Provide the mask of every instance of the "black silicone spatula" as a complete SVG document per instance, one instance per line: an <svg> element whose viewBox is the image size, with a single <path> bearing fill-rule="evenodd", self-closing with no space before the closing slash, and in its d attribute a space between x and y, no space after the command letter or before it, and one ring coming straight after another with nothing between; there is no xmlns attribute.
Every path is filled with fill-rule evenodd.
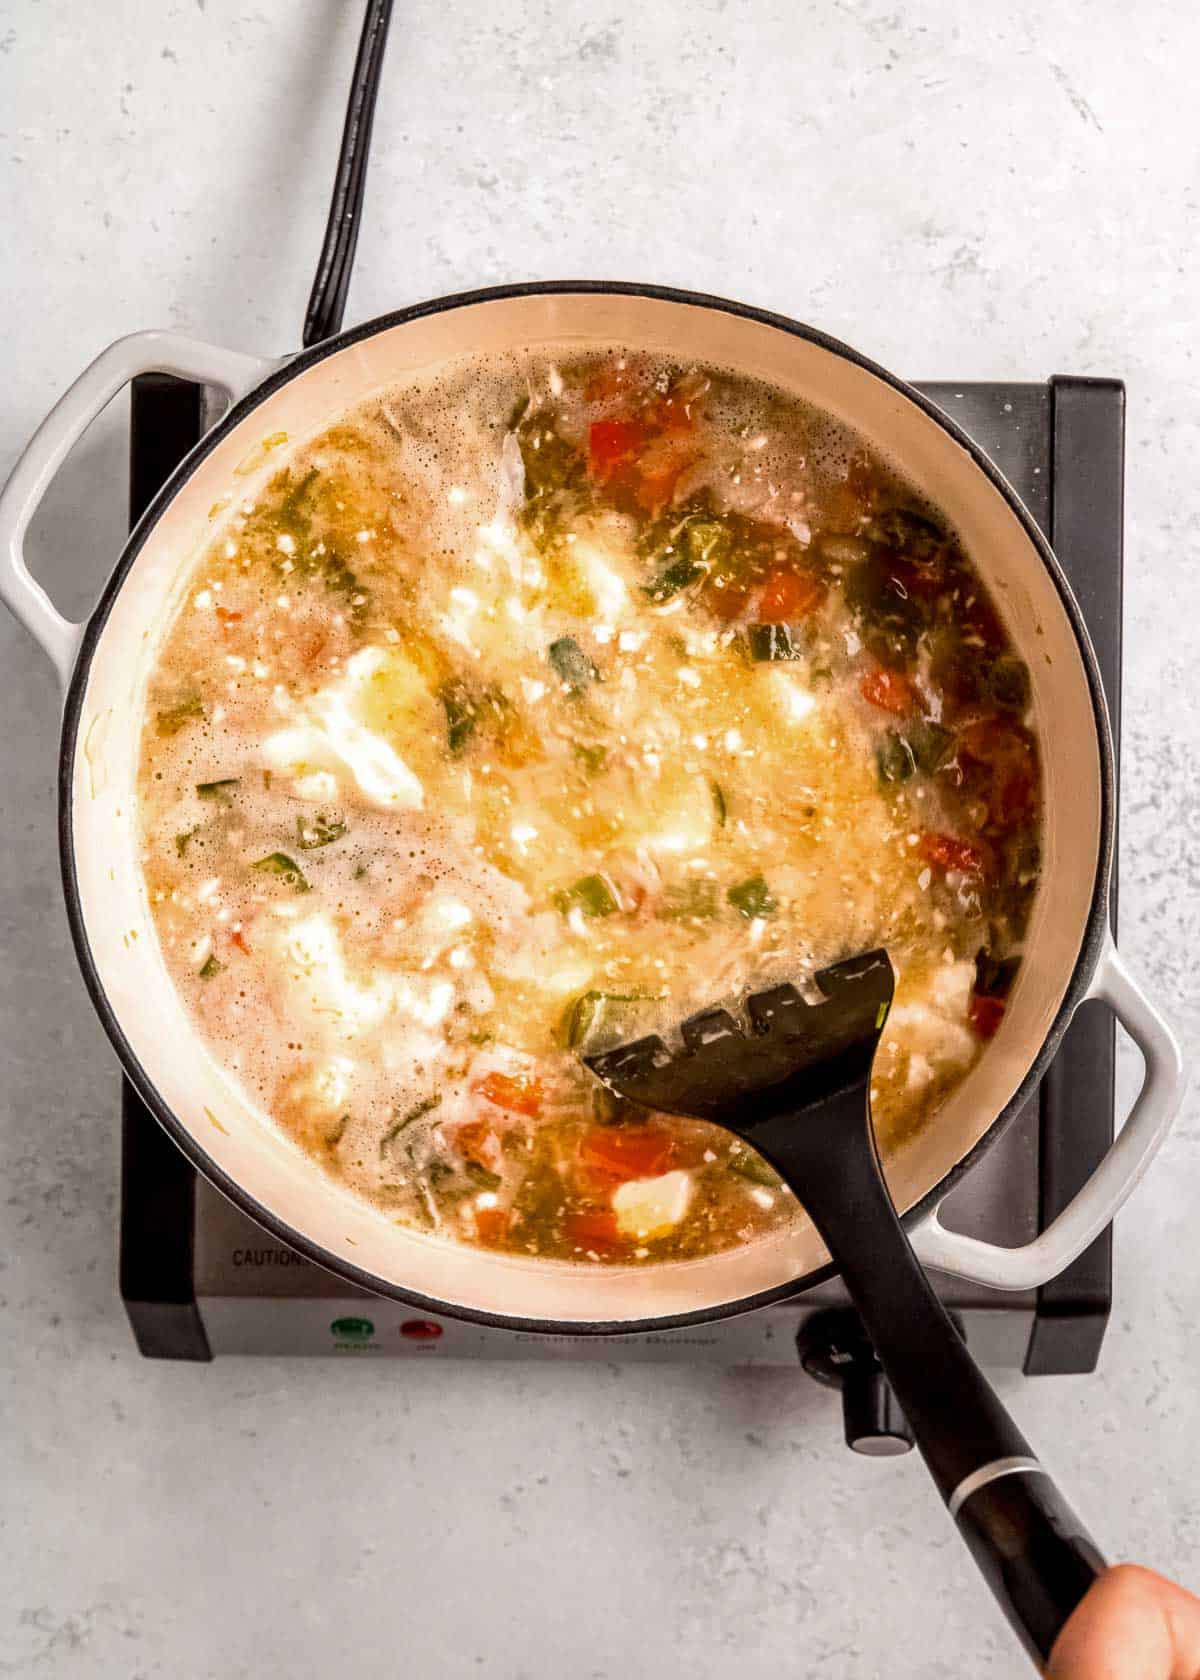
<svg viewBox="0 0 1200 1680"><path fill-rule="evenodd" d="M840 1272L942 1497L1010 1621L1039 1665L1044 1663L1062 1626L1104 1565L1102 1556L979 1370L916 1259L882 1178L871 1119L869 1073L894 993L894 973L886 952L878 949L828 968L815 977L822 1001L809 1003L789 984L748 997L743 1021L718 1008L682 1022L679 1048L654 1035L583 1059L608 1088L639 1105L716 1122L746 1141L781 1174L817 1226Z"/></svg>

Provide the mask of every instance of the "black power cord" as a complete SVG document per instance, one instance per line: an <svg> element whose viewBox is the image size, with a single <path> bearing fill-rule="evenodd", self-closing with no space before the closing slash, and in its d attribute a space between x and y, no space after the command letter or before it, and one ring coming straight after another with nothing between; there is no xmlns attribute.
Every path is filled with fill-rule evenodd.
<svg viewBox="0 0 1200 1680"><path fill-rule="evenodd" d="M306 313L302 341L305 348L321 342L336 333L342 324L357 243L375 107L393 0L368 0L354 71L323 245Z"/></svg>

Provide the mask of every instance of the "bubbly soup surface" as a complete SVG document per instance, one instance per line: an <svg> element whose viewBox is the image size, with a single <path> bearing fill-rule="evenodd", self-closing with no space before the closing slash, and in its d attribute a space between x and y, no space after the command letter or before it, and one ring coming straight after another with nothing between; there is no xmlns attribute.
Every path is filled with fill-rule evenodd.
<svg viewBox="0 0 1200 1680"><path fill-rule="evenodd" d="M169 971L219 1059L302 1148L401 1222L488 1248L597 1263L673 1259L715 1252L783 1226L799 1209L765 1162L715 1127L631 1109L598 1087L577 1056L787 979L806 989L819 969L878 944L888 947L899 983L874 1070L873 1107L884 1153L928 1120L1001 1024L1037 882L1040 778L1027 672L952 531L886 464L837 423L778 392L712 368L675 366L618 350L473 364L369 402L299 449L270 438L285 463L255 500L226 510L189 583L149 683L139 778L146 886Z"/></svg>

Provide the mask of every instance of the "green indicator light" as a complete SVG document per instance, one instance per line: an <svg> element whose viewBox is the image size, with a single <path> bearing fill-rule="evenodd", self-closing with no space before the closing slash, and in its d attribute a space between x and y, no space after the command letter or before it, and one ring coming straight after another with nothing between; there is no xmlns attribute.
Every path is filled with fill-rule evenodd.
<svg viewBox="0 0 1200 1680"><path fill-rule="evenodd" d="M371 1320L359 1317L344 1317L333 1320L330 1326L333 1336L340 1341L360 1343L367 1341L373 1336L375 1327Z"/></svg>

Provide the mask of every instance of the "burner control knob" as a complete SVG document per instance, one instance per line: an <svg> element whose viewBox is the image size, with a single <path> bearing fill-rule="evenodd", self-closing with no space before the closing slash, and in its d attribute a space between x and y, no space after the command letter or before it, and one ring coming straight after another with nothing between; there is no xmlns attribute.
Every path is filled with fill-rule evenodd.
<svg viewBox="0 0 1200 1680"><path fill-rule="evenodd" d="M912 1449L913 1435L857 1315L848 1311L830 1311L817 1314L803 1325L796 1340L803 1368L819 1383L842 1391L845 1441L852 1450L868 1456L894 1456Z"/></svg>
<svg viewBox="0 0 1200 1680"><path fill-rule="evenodd" d="M909 1426L886 1377L878 1365L872 1370L862 1363L847 1372L841 1384L845 1441L851 1449L863 1455L880 1457L897 1455L910 1451L914 1443Z"/></svg>

